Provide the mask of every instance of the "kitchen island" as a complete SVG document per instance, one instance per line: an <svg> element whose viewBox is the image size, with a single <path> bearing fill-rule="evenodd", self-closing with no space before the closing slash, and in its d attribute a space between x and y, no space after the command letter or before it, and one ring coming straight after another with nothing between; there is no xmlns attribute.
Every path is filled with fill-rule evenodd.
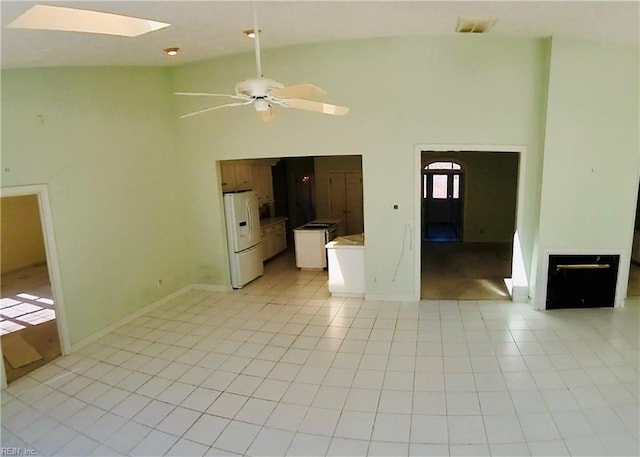
<svg viewBox="0 0 640 457"><path fill-rule="evenodd" d="M315 219L293 230L296 262L298 268L309 270L322 270L327 267L327 255L325 246L328 242L333 240L340 232L341 228L341 220L335 219Z"/></svg>
<svg viewBox="0 0 640 457"><path fill-rule="evenodd" d="M328 274L329 278L328 283L329 291L333 296L352 297L362 297L365 293L365 274L364 251L364 234L357 234L355 235L341 236L326 244L328 263Z"/></svg>

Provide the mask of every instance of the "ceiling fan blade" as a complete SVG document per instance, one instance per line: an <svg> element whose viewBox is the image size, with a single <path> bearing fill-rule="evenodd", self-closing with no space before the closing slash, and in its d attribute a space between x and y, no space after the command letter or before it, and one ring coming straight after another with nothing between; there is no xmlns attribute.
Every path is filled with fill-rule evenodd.
<svg viewBox="0 0 640 457"><path fill-rule="evenodd" d="M178 92L174 92L174 95L189 96L197 96L220 97L225 97L244 100L250 100L250 97L248 97L243 95L227 94L205 93Z"/></svg>
<svg viewBox="0 0 640 457"><path fill-rule="evenodd" d="M179 116L180 119L186 118L207 112L227 107L230 107L246 105L253 103L253 99L248 101L242 102L231 103L215 106Z"/></svg>
<svg viewBox="0 0 640 457"><path fill-rule="evenodd" d="M336 115L340 116L348 113L349 109L348 107L313 101L300 99L287 99L285 106L292 108L313 111L325 114Z"/></svg>
<svg viewBox="0 0 640 457"><path fill-rule="evenodd" d="M327 91L315 85L307 83L300 84L271 90L271 95L280 98L306 99L316 97L322 95L326 95Z"/></svg>

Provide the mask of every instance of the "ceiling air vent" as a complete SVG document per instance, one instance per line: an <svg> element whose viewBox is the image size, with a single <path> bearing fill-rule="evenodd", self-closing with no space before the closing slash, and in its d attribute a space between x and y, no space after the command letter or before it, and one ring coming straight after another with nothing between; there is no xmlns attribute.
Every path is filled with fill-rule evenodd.
<svg viewBox="0 0 640 457"><path fill-rule="evenodd" d="M494 25L497 21L497 18L468 17L460 17L457 24L456 28L456 32L461 33L487 33Z"/></svg>

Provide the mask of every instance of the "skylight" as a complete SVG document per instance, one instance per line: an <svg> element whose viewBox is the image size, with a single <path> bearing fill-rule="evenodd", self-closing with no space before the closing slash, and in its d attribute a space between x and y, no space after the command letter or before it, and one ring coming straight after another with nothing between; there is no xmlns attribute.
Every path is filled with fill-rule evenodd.
<svg viewBox="0 0 640 457"><path fill-rule="evenodd" d="M47 5L35 5L13 21L7 26L12 28L79 32L134 37L170 26L170 24L151 20L95 11Z"/></svg>

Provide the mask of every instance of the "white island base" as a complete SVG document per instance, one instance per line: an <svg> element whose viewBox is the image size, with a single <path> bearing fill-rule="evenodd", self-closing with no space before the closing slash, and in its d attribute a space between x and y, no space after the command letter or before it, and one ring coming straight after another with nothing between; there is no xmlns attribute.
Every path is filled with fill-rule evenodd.
<svg viewBox="0 0 640 457"><path fill-rule="evenodd" d="M327 244L328 278L328 285L329 291L333 296L346 297L363 297L365 293L365 275L364 252L364 234L339 237Z"/></svg>

